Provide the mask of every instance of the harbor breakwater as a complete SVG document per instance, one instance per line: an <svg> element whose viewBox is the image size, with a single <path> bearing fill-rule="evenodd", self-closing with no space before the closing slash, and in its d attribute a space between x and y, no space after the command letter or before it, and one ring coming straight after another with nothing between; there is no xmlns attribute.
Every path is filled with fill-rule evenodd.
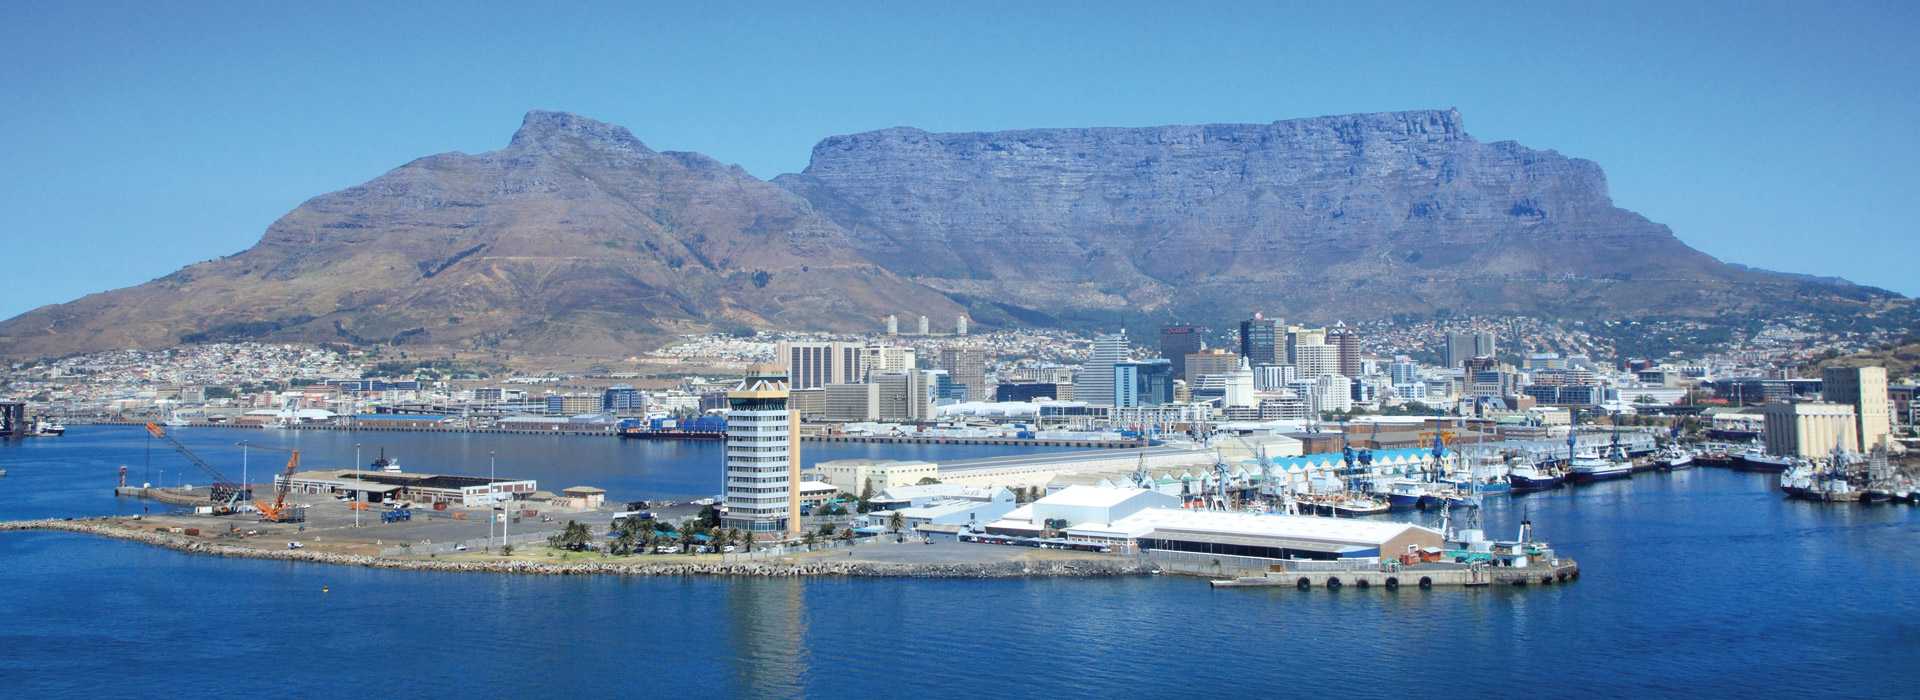
<svg viewBox="0 0 1920 700"><path fill-rule="evenodd" d="M505 559L498 561L447 561L333 553L302 549L281 550L211 542L202 537L140 529L134 522L114 519L45 519L0 522L0 531L59 531L125 540L192 554L432 572L465 573L492 573L565 576L572 575L764 577L826 576L831 577L936 578L1106 577L1151 574L1150 569L1129 560L1072 559L979 563L944 563L910 564L854 561L826 561L799 563L735 562L546 562Z"/></svg>

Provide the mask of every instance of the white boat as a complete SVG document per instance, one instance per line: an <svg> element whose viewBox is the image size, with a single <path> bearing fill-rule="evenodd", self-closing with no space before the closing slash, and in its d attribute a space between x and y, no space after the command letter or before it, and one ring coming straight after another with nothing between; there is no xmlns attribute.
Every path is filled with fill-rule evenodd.
<svg viewBox="0 0 1920 700"><path fill-rule="evenodd" d="M161 424L170 427L186 427L191 426L191 421L181 417L176 413L170 413L168 417Z"/></svg>
<svg viewBox="0 0 1920 700"><path fill-rule="evenodd" d="M1671 446L1662 453L1656 464L1662 469L1673 470L1690 468L1693 464L1694 456L1692 452L1675 446Z"/></svg>
<svg viewBox="0 0 1920 700"><path fill-rule="evenodd" d="M1794 466L1791 458L1766 454L1764 450L1757 448L1751 448L1741 453L1735 463L1735 468L1742 471L1783 472Z"/></svg>
<svg viewBox="0 0 1920 700"><path fill-rule="evenodd" d="M1610 456L1603 456L1598 452L1587 450L1576 453L1570 463L1569 479L1576 482L1591 482L1610 479L1631 477L1632 472L1631 462Z"/></svg>
<svg viewBox="0 0 1920 700"><path fill-rule="evenodd" d="M66 429L64 426L58 423L47 421L40 421L34 425L32 434L36 436L47 437L58 436L63 435Z"/></svg>

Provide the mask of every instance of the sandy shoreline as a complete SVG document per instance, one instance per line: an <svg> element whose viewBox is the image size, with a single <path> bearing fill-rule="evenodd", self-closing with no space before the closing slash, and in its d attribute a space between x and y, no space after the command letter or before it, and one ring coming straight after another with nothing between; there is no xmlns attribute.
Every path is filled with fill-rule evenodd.
<svg viewBox="0 0 1920 700"><path fill-rule="evenodd" d="M0 531L52 531L77 533L136 542L192 554L432 572L549 575L694 576L794 577L799 576L924 578L1103 577L1147 574L1149 570L1127 559L1030 560L988 563L910 564L821 559L802 563L772 562L655 562L612 560L601 562L549 562L509 559L494 561L451 561L332 553L309 549L289 550L227 544L200 537L142 529L141 522L115 518L49 519L0 522Z"/></svg>

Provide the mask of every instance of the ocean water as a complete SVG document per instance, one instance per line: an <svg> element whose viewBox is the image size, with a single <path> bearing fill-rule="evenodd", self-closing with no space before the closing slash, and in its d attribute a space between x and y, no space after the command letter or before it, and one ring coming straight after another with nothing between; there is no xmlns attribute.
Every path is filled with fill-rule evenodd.
<svg viewBox="0 0 1920 700"><path fill-rule="evenodd" d="M1388 697L1917 697L1920 684L1920 508L1824 506L1782 500L1764 475L1697 469L1490 501L1483 518L1489 531L1509 537L1523 517L1585 570L1572 585L1518 589L1302 592L1287 588L1214 591L1198 579L1166 576L1103 580L819 580L579 578L438 574L198 557L116 541L53 533L0 533L0 687L8 697L148 697L191 693L263 692L298 697L387 692L429 696L938 697L1190 697L1202 695ZM699 494L713 490L716 453L691 446L630 448L584 438L407 436L387 442L411 470L446 469L489 451L515 455L516 473L602 485L621 493ZM107 496L118 463L141 470L144 440L135 428L79 428L65 438L0 445L0 519L94 514L134 509ZM349 461L355 435L300 435L303 450ZM860 455L936 457L972 450L854 446ZM234 442L237 430L182 430L195 446Z"/></svg>

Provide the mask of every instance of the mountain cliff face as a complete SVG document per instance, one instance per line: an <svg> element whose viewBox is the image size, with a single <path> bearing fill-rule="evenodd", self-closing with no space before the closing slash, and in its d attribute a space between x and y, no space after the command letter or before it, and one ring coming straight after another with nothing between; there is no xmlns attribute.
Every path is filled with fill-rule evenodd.
<svg viewBox="0 0 1920 700"><path fill-rule="evenodd" d="M1839 282L1728 266L1679 242L1667 228L1612 205L1598 165L1506 142L1478 143L1451 110L1295 119L1268 124L1036 130L941 135L903 128L826 139L804 172L765 182L697 153L655 152L621 127L558 112L531 112L505 149L476 155L449 153L418 159L360 186L311 199L269 227L257 245L236 255L188 267L154 282L38 309L0 324L0 355L19 357L220 339L339 341L622 357L674 333L744 327L837 330L871 329L885 313L949 318L965 309L985 326L1101 323L1126 314L1224 321L1257 309L1309 321L1451 311L1575 316L1690 315L1708 317L1786 310L1847 313L1892 294Z"/></svg>
<svg viewBox="0 0 1920 700"><path fill-rule="evenodd" d="M775 179L846 229L862 253L893 270L968 301L985 317L989 299L1024 307L1007 311L1027 318L1129 308L1204 318L1256 309L1318 319L1451 309L1519 313L1709 313L1732 306L1749 307L1798 290L1801 283L1732 268L1678 241L1667 228L1611 204L1603 174L1596 164L1506 142L1480 143L1468 135L1455 111L1418 111L1300 119L1264 124L1037 130L943 134L900 128L827 139L818 145L805 172Z"/></svg>
<svg viewBox="0 0 1920 700"><path fill-rule="evenodd" d="M793 194L697 153L654 152L623 128L561 113L532 112L505 149L477 155L443 154L416 160L360 186L311 199L272 225L257 245L240 254L193 266L146 284L44 308L0 324L0 353L28 355L230 338L405 343L617 356L648 347L669 332L733 327L870 328L886 312L952 315L959 310L948 298L863 260L838 228Z"/></svg>

